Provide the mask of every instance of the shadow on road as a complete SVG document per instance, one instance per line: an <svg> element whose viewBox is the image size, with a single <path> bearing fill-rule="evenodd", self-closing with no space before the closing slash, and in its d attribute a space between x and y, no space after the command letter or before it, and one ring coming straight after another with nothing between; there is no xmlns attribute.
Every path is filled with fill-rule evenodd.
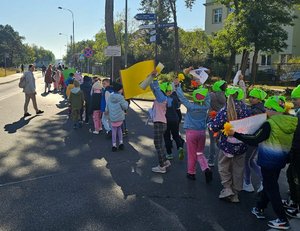
<svg viewBox="0 0 300 231"><path fill-rule="evenodd" d="M36 117L38 116L36 115L31 117L27 119L26 119L23 117L21 117L18 121L14 122L11 124L7 124L4 126L4 130L8 132L9 134L17 132L17 130L23 127L29 123L30 121Z"/></svg>

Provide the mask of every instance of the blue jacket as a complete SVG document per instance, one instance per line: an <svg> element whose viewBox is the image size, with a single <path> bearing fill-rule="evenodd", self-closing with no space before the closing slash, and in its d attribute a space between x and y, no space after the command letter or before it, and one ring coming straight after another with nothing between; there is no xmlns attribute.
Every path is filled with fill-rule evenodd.
<svg viewBox="0 0 300 231"><path fill-rule="evenodd" d="M233 155L237 155L245 153L247 149L247 145L243 143L234 143L228 142L228 137L221 133L220 136L219 140L218 145L219 148L226 153ZM227 104L225 104L225 106L220 110L215 118L208 123L208 125L214 132L218 132L222 130L224 127L224 123L228 122L227 117ZM251 115L251 113L244 102L242 101L238 101L236 100L234 101L237 114L237 119L241 119L247 117Z"/></svg>
<svg viewBox="0 0 300 231"><path fill-rule="evenodd" d="M176 90L177 95L182 104L187 108L187 112L185 116L183 128L185 129L196 130L205 130L207 127L207 122L206 124L208 114L208 110L210 106L210 98L208 94L206 98L203 105L201 105L197 103L191 102L185 97L181 87L178 87Z"/></svg>
<svg viewBox="0 0 300 231"><path fill-rule="evenodd" d="M109 113L109 118L111 122L116 122L123 121L125 118L125 113L124 111L128 109L128 103L125 99L124 96L118 93L111 93L108 99L105 111Z"/></svg>
<svg viewBox="0 0 300 231"><path fill-rule="evenodd" d="M110 86L107 87L102 89L102 93L101 102L100 108L102 112L105 112L106 107L106 103L105 94L108 90L109 93L112 93L113 92L113 88Z"/></svg>

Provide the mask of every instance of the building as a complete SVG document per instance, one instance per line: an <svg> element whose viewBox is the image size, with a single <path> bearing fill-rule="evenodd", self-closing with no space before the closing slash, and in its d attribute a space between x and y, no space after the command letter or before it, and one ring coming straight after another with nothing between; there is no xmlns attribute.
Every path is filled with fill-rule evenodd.
<svg viewBox="0 0 300 231"><path fill-rule="evenodd" d="M276 65L280 63L284 64L288 62L288 60L294 56L300 56L300 13L299 9L294 12L298 17L294 22L294 26L289 26L285 28L288 33L288 37L287 41L288 47L281 52L274 54L267 54L260 51L258 59L259 70L269 69L271 68L276 69ZM213 0L206 0L205 7L206 7L205 22L205 32L210 35L214 33L223 28L226 17L227 18L228 14L232 12L232 9ZM241 62L241 55L237 55L236 61L237 67ZM250 68L252 64L252 54L250 54Z"/></svg>

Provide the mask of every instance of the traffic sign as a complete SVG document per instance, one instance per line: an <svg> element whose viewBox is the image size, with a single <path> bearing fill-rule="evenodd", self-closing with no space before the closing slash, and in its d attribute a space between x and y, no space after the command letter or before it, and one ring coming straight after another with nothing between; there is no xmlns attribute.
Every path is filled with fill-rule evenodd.
<svg viewBox="0 0 300 231"><path fill-rule="evenodd" d="M150 33L150 35L155 35L156 34L156 30L151 30Z"/></svg>
<svg viewBox="0 0 300 231"><path fill-rule="evenodd" d="M80 54L79 56L79 60L82 61L85 59L85 55L84 54Z"/></svg>
<svg viewBox="0 0 300 231"><path fill-rule="evenodd" d="M147 25L141 25L140 24L139 29L154 29L155 28L155 24L149 24Z"/></svg>
<svg viewBox="0 0 300 231"><path fill-rule="evenodd" d="M89 58L93 56L93 50L90 48L85 48L84 51L84 56L87 58Z"/></svg>
<svg viewBox="0 0 300 231"><path fill-rule="evenodd" d="M156 35L154 35L150 37L150 42L155 42L156 40Z"/></svg>
<svg viewBox="0 0 300 231"><path fill-rule="evenodd" d="M117 56L121 56L121 46L110 46L106 47L104 51L106 57L107 56L113 56L111 57Z"/></svg>
<svg viewBox="0 0 300 231"><path fill-rule="evenodd" d="M175 23L159 23L161 24L157 24L158 28L172 27L176 26L175 25Z"/></svg>
<svg viewBox="0 0 300 231"><path fill-rule="evenodd" d="M140 14L136 14L134 18L137 20L156 20L156 14L154 13L142 13Z"/></svg>

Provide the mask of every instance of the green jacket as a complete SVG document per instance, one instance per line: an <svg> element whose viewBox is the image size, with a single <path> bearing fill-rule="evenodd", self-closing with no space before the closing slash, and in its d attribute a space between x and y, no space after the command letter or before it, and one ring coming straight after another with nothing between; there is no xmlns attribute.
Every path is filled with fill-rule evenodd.
<svg viewBox="0 0 300 231"><path fill-rule="evenodd" d="M73 88L71 91L70 95L69 100L71 107L71 109L76 110L82 109L84 104L84 93L79 89L81 88Z"/></svg>

